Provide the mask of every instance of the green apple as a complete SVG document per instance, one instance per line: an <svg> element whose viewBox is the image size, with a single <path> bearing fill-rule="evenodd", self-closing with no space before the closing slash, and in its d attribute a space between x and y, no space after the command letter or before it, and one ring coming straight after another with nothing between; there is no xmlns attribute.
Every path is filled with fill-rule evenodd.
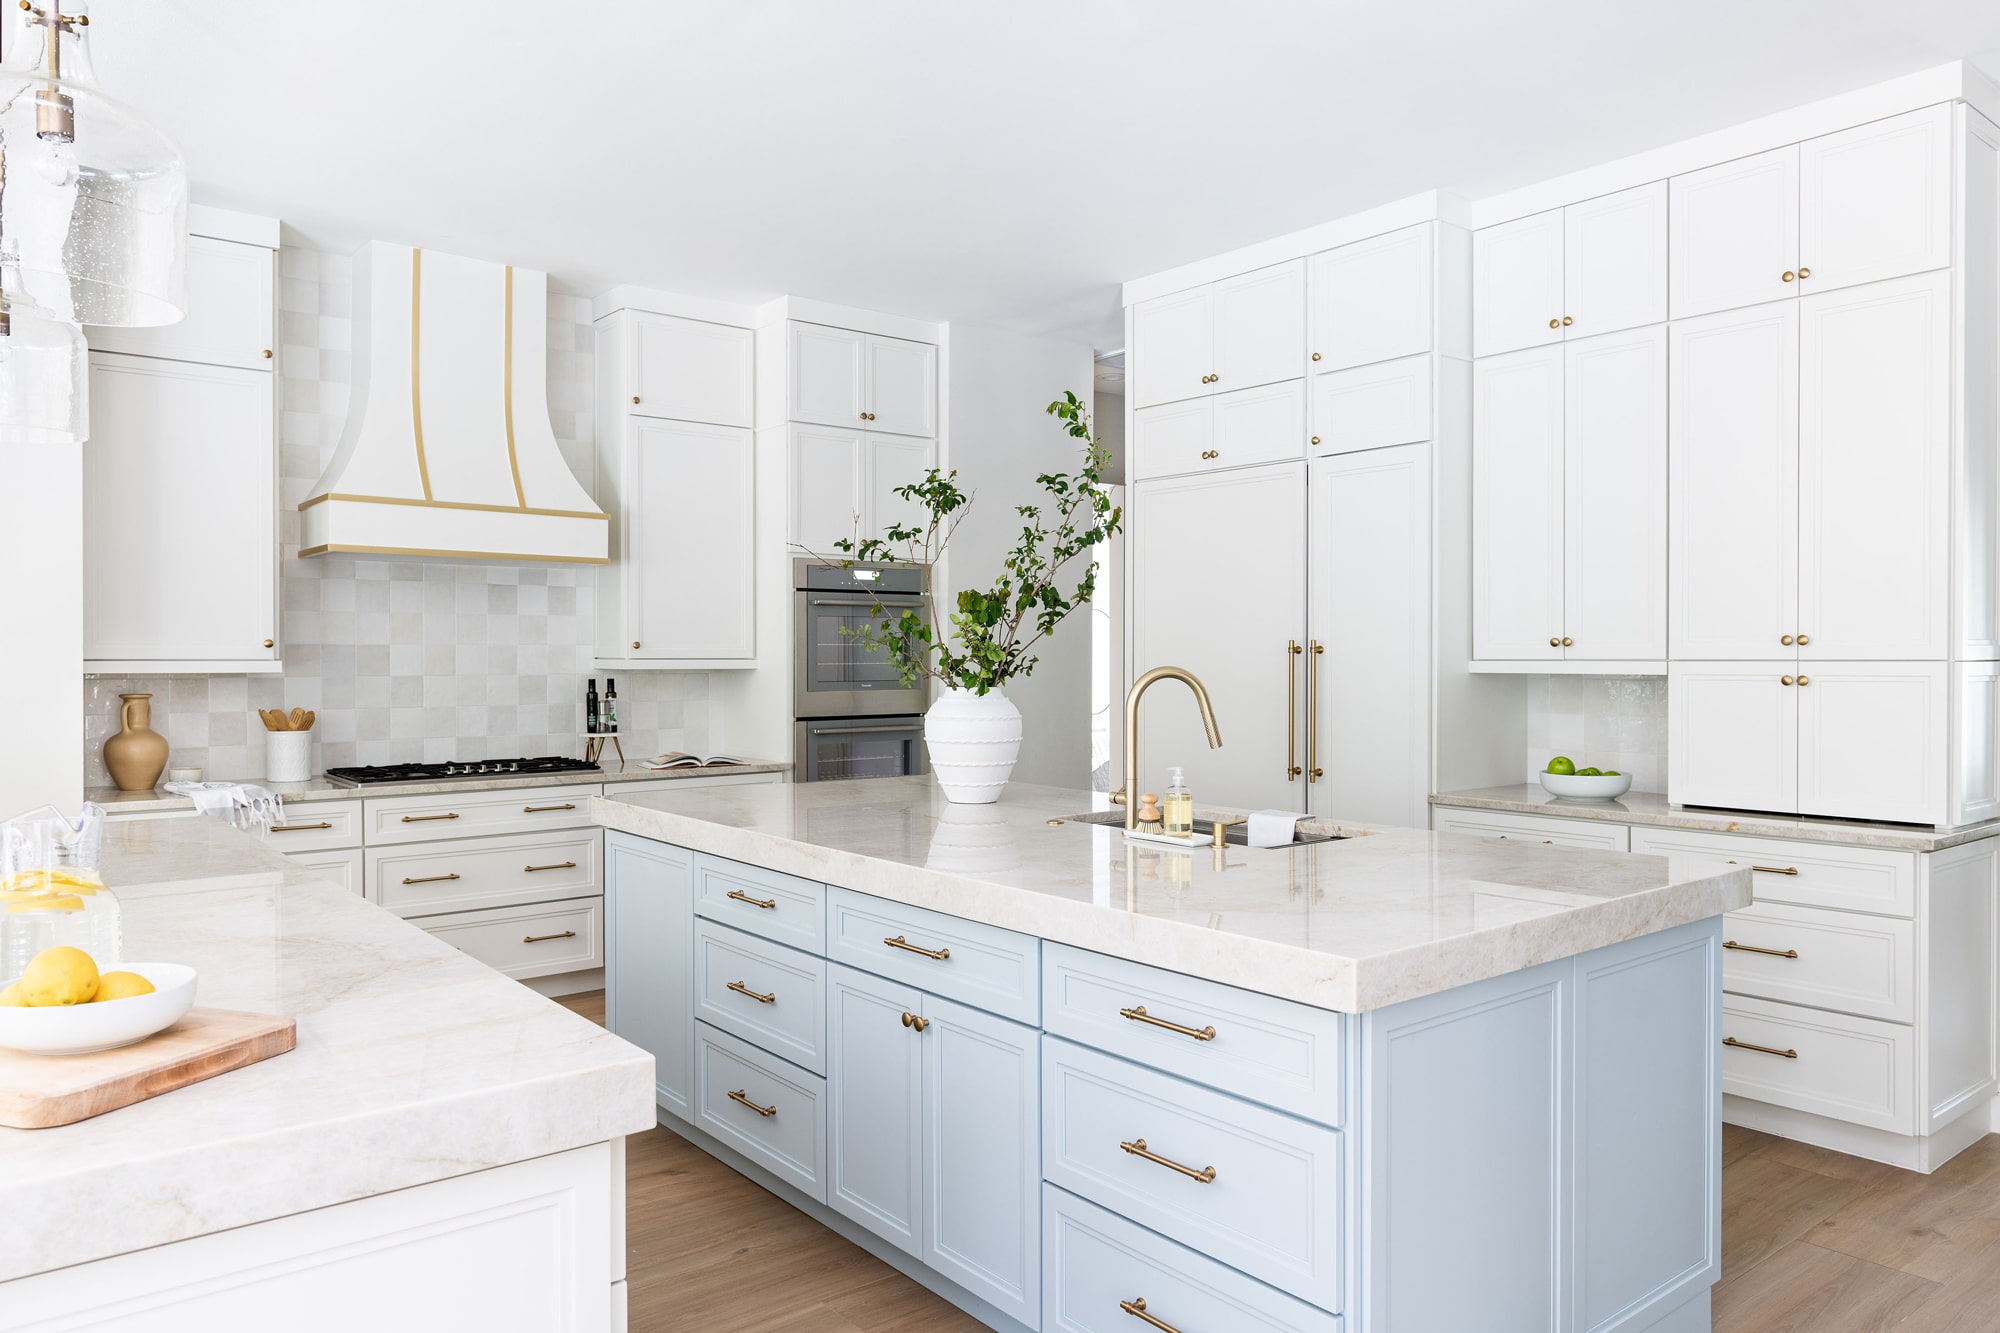
<svg viewBox="0 0 2000 1333"><path fill-rule="evenodd" d="M1574 775L1577 771L1573 761L1565 756L1558 755L1550 760L1546 768L1547 772L1554 775Z"/></svg>
<svg viewBox="0 0 2000 1333"><path fill-rule="evenodd" d="M1603 775L1599 769L1593 766L1577 770L1576 775L1581 776L1601 776Z"/></svg>
<svg viewBox="0 0 2000 1333"><path fill-rule="evenodd" d="M1601 775L1606 776L1622 776L1618 770L1607 770Z"/></svg>

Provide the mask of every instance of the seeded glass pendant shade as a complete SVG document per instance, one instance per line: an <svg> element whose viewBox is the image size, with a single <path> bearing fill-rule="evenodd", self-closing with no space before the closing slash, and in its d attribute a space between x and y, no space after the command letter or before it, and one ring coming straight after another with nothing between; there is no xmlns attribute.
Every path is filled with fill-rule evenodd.
<svg viewBox="0 0 2000 1333"><path fill-rule="evenodd" d="M20 295L50 317L93 325L148 326L175 322L185 313L187 172L177 146L135 110L101 91L90 58L88 16L80 0L29 0L19 5L0 70L0 260Z"/></svg>
<svg viewBox="0 0 2000 1333"><path fill-rule="evenodd" d="M39 444L71 444L87 438L86 343L76 323L56 318L22 298L0 288L0 447L12 443ZM11 281L12 271L0 271Z"/></svg>

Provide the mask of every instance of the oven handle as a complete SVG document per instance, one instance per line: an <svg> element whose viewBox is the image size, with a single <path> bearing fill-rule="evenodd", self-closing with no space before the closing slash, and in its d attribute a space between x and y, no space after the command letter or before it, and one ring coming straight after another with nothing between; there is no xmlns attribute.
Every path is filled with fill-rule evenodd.
<svg viewBox="0 0 2000 1333"><path fill-rule="evenodd" d="M885 607L898 606L912 607L923 604L924 596L917 594L896 594L892 593L879 596L826 597L816 596L808 597L808 605L815 606L853 607L870 608L879 603Z"/></svg>
<svg viewBox="0 0 2000 1333"><path fill-rule="evenodd" d="M808 721L803 724L809 734L818 735L885 732L920 732L923 725L921 721L903 725L885 725L866 723L847 725L822 725Z"/></svg>

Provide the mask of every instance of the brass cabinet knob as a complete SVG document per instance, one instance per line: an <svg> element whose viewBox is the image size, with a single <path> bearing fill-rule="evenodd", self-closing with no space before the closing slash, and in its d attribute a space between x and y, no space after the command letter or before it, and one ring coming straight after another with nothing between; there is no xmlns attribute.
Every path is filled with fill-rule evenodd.
<svg viewBox="0 0 2000 1333"><path fill-rule="evenodd" d="M1797 277L1802 280L1810 277L1811 271L1809 267L1801 265L1797 271Z"/></svg>
<svg viewBox="0 0 2000 1333"><path fill-rule="evenodd" d="M1552 647L1561 647L1561 641L1559 637L1551 637L1548 644Z"/></svg>
<svg viewBox="0 0 2000 1333"><path fill-rule="evenodd" d="M1566 327L1572 325L1573 321L1571 317L1567 316L1563 316L1561 319L1561 326Z"/></svg>
<svg viewBox="0 0 2000 1333"><path fill-rule="evenodd" d="M1794 678L1790 675L1783 675L1781 678L1781 684L1785 686L1790 686L1794 684Z"/></svg>
<svg viewBox="0 0 2000 1333"><path fill-rule="evenodd" d="M274 639L268 638L263 641L262 646L267 649L274 648Z"/></svg>
<svg viewBox="0 0 2000 1333"><path fill-rule="evenodd" d="M1794 271L1788 270L1782 274L1782 281L1789 283L1793 281L1795 276Z"/></svg>
<svg viewBox="0 0 2000 1333"><path fill-rule="evenodd" d="M1801 674L1797 679L1797 684L1802 687L1809 685L1810 681L1809 676Z"/></svg>
<svg viewBox="0 0 2000 1333"><path fill-rule="evenodd" d="M1315 362L1319 362L1322 358L1321 354L1317 352L1313 352L1310 359Z"/></svg>
<svg viewBox="0 0 2000 1333"><path fill-rule="evenodd" d="M1566 648L1566 647L1573 646L1573 641L1570 637L1564 636L1561 641L1561 645Z"/></svg>
<svg viewBox="0 0 2000 1333"><path fill-rule="evenodd" d="M1316 446L1321 443L1321 438L1316 435L1310 438L1311 444Z"/></svg>
<svg viewBox="0 0 2000 1333"><path fill-rule="evenodd" d="M1781 637L1781 643L1788 646L1794 644L1794 635L1786 634Z"/></svg>
<svg viewBox="0 0 2000 1333"><path fill-rule="evenodd" d="M638 405L641 401L640 396L634 395L631 400L634 405Z"/></svg>
<svg viewBox="0 0 2000 1333"><path fill-rule="evenodd" d="M273 355L272 349L266 348L262 350L261 355L263 359L272 359Z"/></svg>
<svg viewBox="0 0 2000 1333"><path fill-rule="evenodd" d="M633 641L631 645L633 649L639 649L641 645L640 641Z"/></svg>
<svg viewBox="0 0 2000 1333"><path fill-rule="evenodd" d="M1549 327L1553 329L1559 328L1561 321L1556 318L1552 318L1549 322Z"/></svg>
<svg viewBox="0 0 2000 1333"><path fill-rule="evenodd" d="M1809 644L1809 636L1802 633L1797 636L1797 640L1798 645L1803 646Z"/></svg>

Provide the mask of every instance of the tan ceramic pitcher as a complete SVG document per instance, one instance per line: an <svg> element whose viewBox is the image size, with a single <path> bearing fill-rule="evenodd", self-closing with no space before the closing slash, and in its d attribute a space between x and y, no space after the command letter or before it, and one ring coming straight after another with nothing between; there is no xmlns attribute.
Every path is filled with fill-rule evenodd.
<svg viewBox="0 0 2000 1333"><path fill-rule="evenodd" d="M103 752L107 769L118 789L128 791L144 791L153 789L166 765L168 754L168 741L150 728L150 693L121 694L121 730L106 741Z"/></svg>

